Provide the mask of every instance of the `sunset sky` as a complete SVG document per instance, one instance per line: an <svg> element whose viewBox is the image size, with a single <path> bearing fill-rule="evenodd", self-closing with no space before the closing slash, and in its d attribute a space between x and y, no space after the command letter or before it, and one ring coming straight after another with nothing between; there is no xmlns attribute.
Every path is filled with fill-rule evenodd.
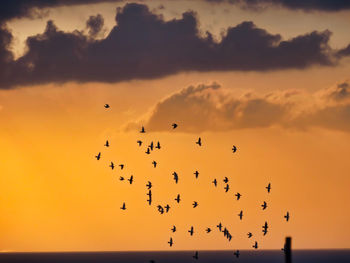
<svg viewBox="0 0 350 263"><path fill-rule="evenodd" d="M163 0L124 1L120 0L4 0L0 5L0 251L80 251L220 249L251 249L254 241L258 241L261 249L281 249L286 236L293 236L293 247L299 249L350 248L350 176L350 2L338 0L289 1L285 0ZM233 236L231 243L214 227L220 222L228 228ZM162 148L146 156L145 151L151 141L160 141ZM153 183L153 205L147 205L147 180ZM156 208L158 204L172 206L168 214L160 215ZM260 229L266 220L270 223L269 233L264 237ZM135 181L132 186L118 177L134 175ZM108 167L111 161L126 164L124 169ZM227 175L231 190L225 194L223 179ZM172 174L175 170L179 175L179 183L175 185ZM183 199L178 205L174 199L179 192ZM288 210L291 216L288 224L283 217ZM241 201L234 200L236 191L242 194ZM260 206L265 200L269 207L263 212ZM195 144L199 136L203 140L202 148ZM187 231L192 226L196 230L192 238ZM167 243L172 236L175 245L170 249ZM242 209L245 214L241 222L237 215ZM267 194L265 187L271 181L271 193ZM193 174L196 169L201 173L197 181ZM219 181L216 189L211 182L215 177ZM213 233L205 234L206 227L212 227ZM198 208L192 209L192 201L198 201ZM175 234L169 230L174 224L178 230ZM109 148L103 147L107 138L111 144ZM232 153L232 145L238 146L238 152ZM253 232L253 239L247 239L247 232ZM152 160L159 162L157 168L153 168ZM128 210L119 209L124 201ZM175 122L179 127L173 130L170 125ZM142 125L147 133L138 133ZM101 161L94 158L101 151ZM140 148L137 139L144 142Z"/></svg>

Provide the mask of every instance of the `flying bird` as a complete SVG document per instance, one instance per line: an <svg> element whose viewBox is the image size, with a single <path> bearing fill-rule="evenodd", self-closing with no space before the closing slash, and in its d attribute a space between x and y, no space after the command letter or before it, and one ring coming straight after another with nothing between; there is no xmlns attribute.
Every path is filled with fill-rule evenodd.
<svg viewBox="0 0 350 263"><path fill-rule="evenodd" d="M216 226L218 227L220 232L222 231L222 226L221 222Z"/></svg>
<svg viewBox="0 0 350 263"><path fill-rule="evenodd" d="M258 249L258 244L256 240L253 246L251 246L255 249Z"/></svg>
<svg viewBox="0 0 350 263"><path fill-rule="evenodd" d="M131 176L128 180L131 185L133 182L133 175L131 175Z"/></svg>
<svg viewBox="0 0 350 263"><path fill-rule="evenodd" d="M235 253L234 251L234 255L237 257L235 258L239 258L240 254L240 251L238 249Z"/></svg>
<svg viewBox="0 0 350 263"><path fill-rule="evenodd" d="M110 162L112 163L108 166L111 167L112 171L114 168L115 167L113 162Z"/></svg>
<svg viewBox="0 0 350 263"><path fill-rule="evenodd" d="M194 232L194 229L192 225L190 230L187 231L190 233L191 237L192 236Z"/></svg>
<svg viewBox="0 0 350 263"><path fill-rule="evenodd" d="M163 214L164 212L164 208L160 205L157 206L159 212L161 213L159 214Z"/></svg>
<svg viewBox="0 0 350 263"><path fill-rule="evenodd" d="M198 251L196 251L194 256L192 257L197 260L198 260Z"/></svg>
<svg viewBox="0 0 350 263"><path fill-rule="evenodd" d="M232 149L233 153L235 153L237 150L237 148L234 144Z"/></svg>
<svg viewBox="0 0 350 263"><path fill-rule="evenodd" d="M170 246L171 248L173 244L173 239L171 237L169 242L168 242Z"/></svg>
<svg viewBox="0 0 350 263"><path fill-rule="evenodd" d="M242 209L238 215L240 219L241 220L242 220L243 214L243 212Z"/></svg>
<svg viewBox="0 0 350 263"><path fill-rule="evenodd" d="M111 107L110 106L109 104L105 104L104 106L106 109Z"/></svg>
<svg viewBox="0 0 350 263"><path fill-rule="evenodd" d="M120 165L121 171L124 167L124 164L120 164L119 167Z"/></svg>
<svg viewBox="0 0 350 263"><path fill-rule="evenodd" d="M155 162L154 160L152 163L154 167L155 168L156 168L157 164L156 160Z"/></svg>
<svg viewBox="0 0 350 263"><path fill-rule="evenodd" d="M237 200L239 200L241 196L241 194L237 192L235 195L237 198Z"/></svg>
<svg viewBox="0 0 350 263"><path fill-rule="evenodd" d="M147 154L150 154L150 149L148 147L145 153Z"/></svg>
<svg viewBox="0 0 350 263"><path fill-rule="evenodd" d="M176 184L178 183L178 174L175 172L173 172L174 179Z"/></svg>
<svg viewBox="0 0 350 263"><path fill-rule="evenodd" d="M147 189L151 189L152 188L152 184L149 180L148 183L146 185Z"/></svg>
<svg viewBox="0 0 350 263"><path fill-rule="evenodd" d="M270 182L266 188L268 193L270 193L271 188L271 184Z"/></svg>
<svg viewBox="0 0 350 263"><path fill-rule="evenodd" d="M177 128L179 126L175 123L172 124L173 129Z"/></svg>
<svg viewBox="0 0 350 263"><path fill-rule="evenodd" d="M150 189L149 191L146 195L150 196L148 197L150 198L146 201L149 203L150 206L152 203L152 193Z"/></svg>
<svg viewBox="0 0 350 263"><path fill-rule="evenodd" d="M195 200L193 203L193 208L195 208L199 205L198 204Z"/></svg>
<svg viewBox="0 0 350 263"><path fill-rule="evenodd" d="M180 201L180 195L179 193L175 199L175 200L178 204Z"/></svg>
<svg viewBox="0 0 350 263"><path fill-rule="evenodd" d="M194 173L196 179L198 179L199 172L196 170Z"/></svg>
<svg viewBox="0 0 350 263"><path fill-rule="evenodd" d="M250 238L254 235L250 232L247 233L248 238Z"/></svg>
<svg viewBox="0 0 350 263"><path fill-rule="evenodd" d="M167 204L164 208L166 209L166 212L167 214L170 208L169 204Z"/></svg>
<svg viewBox="0 0 350 263"><path fill-rule="evenodd" d="M223 181L224 183L228 183L229 181L229 180L226 176Z"/></svg>
<svg viewBox="0 0 350 263"><path fill-rule="evenodd" d="M215 179L211 182L213 183L216 188L217 186L217 180Z"/></svg>
<svg viewBox="0 0 350 263"><path fill-rule="evenodd" d="M290 216L288 211L284 217L288 223Z"/></svg>
<svg viewBox="0 0 350 263"><path fill-rule="evenodd" d="M226 184L225 188L224 186L225 192L227 192L229 191L229 184Z"/></svg>
<svg viewBox="0 0 350 263"><path fill-rule="evenodd" d="M212 230L208 227L206 230L207 233L210 233L211 231Z"/></svg>
<svg viewBox="0 0 350 263"><path fill-rule="evenodd" d="M267 202L266 204L265 200L261 206L264 211L267 207Z"/></svg>
<svg viewBox="0 0 350 263"><path fill-rule="evenodd" d="M153 141L152 141L150 145L147 147L149 147L152 152L154 147Z"/></svg>
<svg viewBox="0 0 350 263"><path fill-rule="evenodd" d="M176 232L176 226L174 225L171 229L171 230L173 233Z"/></svg>
<svg viewBox="0 0 350 263"><path fill-rule="evenodd" d="M126 210L126 208L125 201L120 209L125 210Z"/></svg>
<svg viewBox="0 0 350 263"><path fill-rule="evenodd" d="M106 142L104 145L105 147L109 147L109 141L107 139Z"/></svg>
<svg viewBox="0 0 350 263"><path fill-rule="evenodd" d="M161 149L160 142L158 141L156 146L155 147L155 148L160 149Z"/></svg>
<svg viewBox="0 0 350 263"><path fill-rule="evenodd" d="M98 160L100 160L101 156L101 152L99 152L98 155L97 155L94 157Z"/></svg>
<svg viewBox="0 0 350 263"><path fill-rule="evenodd" d="M197 144L200 146L202 146L201 137L199 137L196 143Z"/></svg>
<svg viewBox="0 0 350 263"><path fill-rule="evenodd" d="M140 132L141 133L145 133L145 129L143 125Z"/></svg>
<svg viewBox="0 0 350 263"><path fill-rule="evenodd" d="M119 180L122 181L124 181L124 177L120 176Z"/></svg>
<svg viewBox="0 0 350 263"><path fill-rule="evenodd" d="M142 145L142 141L141 140L137 140L138 145L141 146Z"/></svg>
<svg viewBox="0 0 350 263"><path fill-rule="evenodd" d="M262 232L264 233L264 237L266 235L268 231L267 232L268 228L268 224L265 220L265 224L261 227L263 228Z"/></svg>

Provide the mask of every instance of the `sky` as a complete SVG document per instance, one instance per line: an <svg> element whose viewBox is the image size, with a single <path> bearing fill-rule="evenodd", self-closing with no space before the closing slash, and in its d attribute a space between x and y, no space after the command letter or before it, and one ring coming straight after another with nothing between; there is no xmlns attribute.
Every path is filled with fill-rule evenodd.
<svg viewBox="0 0 350 263"><path fill-rule="evenodd" d="M0 252L32 251L105 251L221 249L250 249L256 239L261 249L281 249L285 236L292 236L294 249L350 248L349 176L350 132L350 5L348 1L228 0L150 1L76 0L17 0L4 2L0 12L0 195ZM233 237L229 243L215 227L220 222L228 228ZM151 141L160 141L162 147L146 156L145 151ZM153 182L153 205L147 205L147 181ZM169 213L160 216L156 205L171 205ZM124 169L108 167L111 161L126 164ZM269 221L269 233L264 237L260 227ZM225 193L223 177L229 177L230 192ZM132 176L136 179L132 185L118 178ZM179 183L175 185L172 174L175 170L179 175ZM177 205L173 199L181 192L182 201ZM187 231L192 225L196 232L191 238ZM267 195L265 187L270 182L273 189ZM269 207L263 212L260 206L265 200ZM287 223L283 217L288 210L291 217ZM198 137L202 138L203 146L194 144ZM243 195L238 202L233 195L238 192ZM193 173L196 169L200 172L199 179L195 179ZM170 249L168 243L171 236L175 245ZM192 201L198 201L199 207L192 209ZM242 222L237 215L242 209L244 214ZM178 229L175 234L169 230L174 224ZM206 227L212 227L213 233L205 234ZM211 182L214 178L219 181L216 189ZM146 128L145 135L139 132L142 125ZM237 145L237 153L232 153L232 145ZM158 166L153 169L152 160L157 160ZM253 232L252 240L247 238L247 232ZM102 157L98 162L95 157L99 151ZM128 210L119 209L124 201ZM136 144L137 139L143 141L141 148ZM111 144L109 148L103 147L106 140ZM179 125L175 130L171 126L173 122ZM103 108L108 102L110 109Z"/></svg>

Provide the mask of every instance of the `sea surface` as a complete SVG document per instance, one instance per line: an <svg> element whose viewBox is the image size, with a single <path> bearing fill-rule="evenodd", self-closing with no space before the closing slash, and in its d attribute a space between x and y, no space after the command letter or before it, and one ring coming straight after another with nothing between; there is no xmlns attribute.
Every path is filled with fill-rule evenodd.
<svg viewBox="0 0 350 263"><path fill-rule="evenodd" d="M260 250L256 251L242 250L238 259L233 255L233 251L199 251L199 260L193 259L194 251L160 252L75 252L53 253L0 253L0 263L59 263L63 262L72 263L133 263L152 262L152 260L157 263L192 263L196 262L207 263L211 262L216 263L234 262L249 263L255 262L264 263L284 263L284 255L283 251L267 250ZM293 250L292 255L292 263L350 263L350 249L348 250Z"/></svg>

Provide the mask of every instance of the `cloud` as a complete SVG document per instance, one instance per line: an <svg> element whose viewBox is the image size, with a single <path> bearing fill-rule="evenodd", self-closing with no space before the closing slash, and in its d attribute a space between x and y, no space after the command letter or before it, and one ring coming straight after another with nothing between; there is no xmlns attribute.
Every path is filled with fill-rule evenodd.
<svg viewBox="0 0 350 263"><path fill-rule="evenodd" d="M294 90L282 92L273 92L262 96L252 93L246 93L239 97L234 97L230 91L224 89L218 84L191 86L171 95L158 103L152 111L149 117L138 122L132 122L126 125L126 130L138 129L141 123L146 126L148 131L169 131L171 123L175 122L179 123L182 132L194 133L208 131L225 131L238 129L255 128L266 128L275 126L292 129L307 129L313 127L319 127L323 128L350 132L350 102L349 98L350 86L349 82L342 82L328 89L319 91L313 94L303 93Z"/></svg>
<svg viewBox="0 0 350 263"><path fill-rule="evenodd" d="M237 5L241 7L255 10L259 10L273 6L281 7L290 9L294 10L313 11L323 11L332 12L344 10L350 10L350 2L347 0L204 0L211 3L228 3Z"/></svg>
<svg viewBox="0 0 350 263"><path fill-rule="evenodd" d="M89 36L93 38L97 37L102 30L104 25L104 18L102 17L103 16L99 14L95 16L90 16L86 23L86 28L87 26Z"/></svg>
<svg viewBox="0 0 350 263"><path fill-rule="evenodd" d="M89 36L80 31L66 32L59 30L52 21L48 21L46 29L44 33L29 37L26 42L28 51L21 57L16 60L7 61L8 72L0 77L0 88L9 88L21 85L32 85L45 83L74 81L81 82L105 82L110 83L135 79L151 79L186 71L227 71L231 70L246 71L259 71L289 69L301 69L316 65L329 66L336 65L337 60L328 44L331 33L328 31L307 33L288 40L283 40L279 34L271 34L265 30L256 26L253 22L247 21L229 28L220 42L214 41L210 32L206 32L205 36L199 32L196 14L190 11L183 13L181 18L165 21L162 16L152 13L146 5L138 4L127 4L122 8L118 8L116 18L116 24L106 38L100 39L93 39L90 35L100 31L103 24L102 16L90 17L87 23L90 32ZM6 44L3 49L8 51Z"/></svg>

